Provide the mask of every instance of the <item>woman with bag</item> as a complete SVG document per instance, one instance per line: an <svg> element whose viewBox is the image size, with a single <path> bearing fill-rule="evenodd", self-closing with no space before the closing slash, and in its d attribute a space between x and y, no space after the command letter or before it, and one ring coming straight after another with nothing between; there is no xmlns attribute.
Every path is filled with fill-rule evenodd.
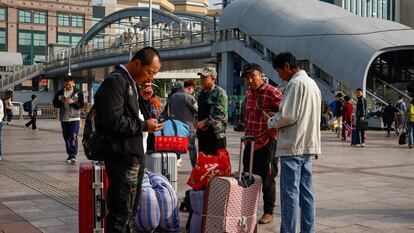
<svg viewBox="0 0 414 233"><path fill-rule="evenodd" d="M6 121L7 125L11 125L11 123L13 116L13 109L14 105L12 103L12 91L7 91L4 104L6 116Z"/></svg>

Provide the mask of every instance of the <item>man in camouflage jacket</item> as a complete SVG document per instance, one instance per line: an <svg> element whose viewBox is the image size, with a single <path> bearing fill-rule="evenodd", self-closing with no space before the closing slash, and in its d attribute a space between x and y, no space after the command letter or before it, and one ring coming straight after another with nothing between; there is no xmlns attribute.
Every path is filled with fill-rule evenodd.
<svg viewBox="0 0 414 233"><path fill-rule="evenodd" d="M216 155L217 150L226 147L226 132L228 115L227 110L228 105L226 93L224 89L216 85L215 82L217 75L216 71L213 68L207 67L201 72L197 74L200 76L203 89L198 96L198 105L199 109L198 116L198 120L195 124L195 128L197 129L197 134L199 147L199 151L205 154Z"/></svg>

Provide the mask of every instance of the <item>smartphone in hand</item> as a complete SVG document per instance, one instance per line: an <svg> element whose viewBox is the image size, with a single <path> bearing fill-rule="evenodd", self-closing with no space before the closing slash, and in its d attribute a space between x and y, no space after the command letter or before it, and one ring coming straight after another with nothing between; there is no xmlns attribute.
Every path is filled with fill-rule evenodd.
<svg viewBox="0 0 414 233"><path fill-rule="evenodd" d="M164 123L165 121L174 119L175 116L173 115L171 115L166 118L160 118L158 119L158 123Z"/></svg>

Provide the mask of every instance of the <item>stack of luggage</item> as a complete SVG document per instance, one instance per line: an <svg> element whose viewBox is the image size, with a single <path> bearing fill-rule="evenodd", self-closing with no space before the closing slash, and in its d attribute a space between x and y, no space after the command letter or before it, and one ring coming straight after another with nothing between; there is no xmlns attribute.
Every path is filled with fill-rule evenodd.
<svg viewBox="0 0 414 233"><path fill-rule="evenodd" d="M257 210L262 183L260 176L252 175L253 155L253 149L250 154L250 162L249 173L242 173L242 150L244 143L252 143L251 148L254 148L254 137L246 136L241 138L240 152L239 172L228 176L213 176L205 188L201 190L191 190L189 193L192 213L189 219L190 224L187 224L189 232L194 233L202 233L230 232L234 233L249 232L256 232Z"/></svg>

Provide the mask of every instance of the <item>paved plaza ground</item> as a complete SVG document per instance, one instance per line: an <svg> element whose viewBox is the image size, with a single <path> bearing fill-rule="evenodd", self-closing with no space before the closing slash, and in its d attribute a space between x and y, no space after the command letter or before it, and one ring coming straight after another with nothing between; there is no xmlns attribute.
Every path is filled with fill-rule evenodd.
<svg viewBox="0 0 414 233"><path fill-rule="evenodd" d="M369 131L367 135L367 146L363 148L350 147L349 142L342 142L333 134L322 132L322 153L318 160L313 160L314 178L314 187L316 194L316 231L327 233L393 232L397 233L414 232L414 149L398 145L396 134L387 140L384 131ZM59 122L55 120L38 120L39 131L23 130L23 121L14 121L14 126L3 126L3 158L0 162L0 233L33 233L37 232L54 233L70 233L78 232L78 166L69 165L64 162L66 158ZM237 169L240 133L228 130L228 148L232 156L233 170ZM188 157L184 156L183 166L179 170L179 202L183 198L185 190L190 189L186 184L191 168ZM259 226L258 233L279 232L280 213L279 192L277 196L277 205L273 223ZM87 161L80 146L79 162ZM181 219L184 226L187 217L187 213L181 213ZM262 213L262 202L260 202L259 217ZM279 176L276 183L279 190Z"/></svg>

